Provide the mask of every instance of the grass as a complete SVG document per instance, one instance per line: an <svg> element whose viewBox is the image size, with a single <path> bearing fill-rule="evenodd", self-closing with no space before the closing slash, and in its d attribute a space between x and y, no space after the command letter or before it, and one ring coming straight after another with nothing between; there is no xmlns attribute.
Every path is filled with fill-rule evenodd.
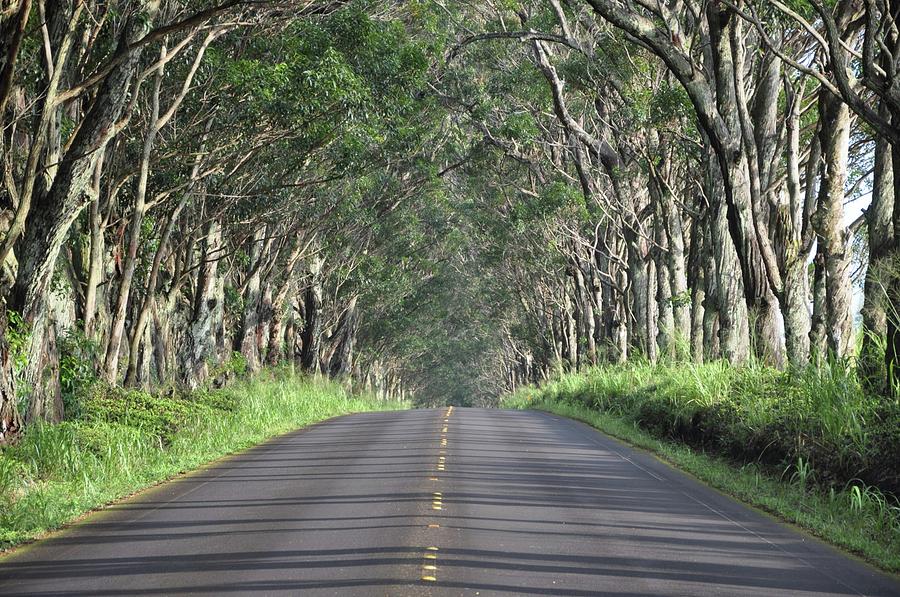
<svg viewBox="0 0 900 597"><path fill-rule="evenodd" d="M504 407L540 409L585 422L601 431L656 454L716 488L805 529L824 540L859 555L888 572L900 572L900 505L892 495L859 478L871 475L890 480L892 466L900 466L900 460L881 460L882 473L873 473L885 451L898 448L881 445L900 428L895 406L865 395L847 374L833 368L784 373L760 367L736 369L721 363L702 365L650 365L646 363L603 367L580 374L566 374L539 388L527 387L504 399ZM843 480L853 463L860 467L859 474Z"/></svg>
<svg viewBox="0 0 900 597"><path fill-rule="evenodd" d="M0 450L0 549L27 542L90 511L136 491L278 435L338 415L355 412L407 408L405 404L377 401L374 397L349 395L337 384L297 377L282 371L271 371L221 390L204 390L183 396L166 396L99 386L89 393L79 406L78 418L58 425L33 425L18 443Z"/></svg>

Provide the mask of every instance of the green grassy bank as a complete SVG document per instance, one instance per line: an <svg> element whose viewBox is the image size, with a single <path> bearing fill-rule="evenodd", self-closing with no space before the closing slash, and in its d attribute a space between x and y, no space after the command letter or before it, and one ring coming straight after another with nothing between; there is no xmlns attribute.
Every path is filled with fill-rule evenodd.
<svg viewBox="0 0 900 597"><path fill-rule="evenodd" d="M717 488L803 528L832 543L860 555L885 570L900 573L900 505L895 497L875 484L894 488L900 463L900 410L895 403L867 395L855 381L852 372L834 367L786 373L762 367L734 368L720 362L702 365L657 365L641 364L601 367L584 373L564 375L540 387L527 387L504 399L504 407L541 409L585 422L613 436L650 451Z"/></svg>
<svg viewBox="0 0 900 597"><path fill-rule="evenodd" d="M266 439L330 417L355 412L404 408L408 405L378 401L371 397L349 395L337 384L298 377L282 371L267 371L256 377L219 390L200 390L186 395L166 395L96 386L80 400L73 418L58 425L32 426L17 444L0 449L0 548L8 548L61 526L88 511L153 484L226 455L252 446Z"/></svg>

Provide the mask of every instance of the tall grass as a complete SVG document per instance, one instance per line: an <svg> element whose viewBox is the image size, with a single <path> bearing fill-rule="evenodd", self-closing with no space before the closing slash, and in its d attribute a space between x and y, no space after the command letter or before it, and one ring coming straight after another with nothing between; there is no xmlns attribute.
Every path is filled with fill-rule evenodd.
<svg viewBox="0 0 900 597"><path fill-rule="evenodd" d="M756 364L738 369L725 363L652 365L647 362L597 368L580 374L565 374L538 388L529 386L504 399L503 405L512 408L538 408L581 420L639 446L650 449L715 486L804 527L826 539L861 554L887 570L900 571L900 504L894 496L900 478L900 409L895 402L867 394L845 362L824 363L822 367L783 372Z"/></svg>
<svg viewBox="0 0 900 597"><path fill-rule="evenodd" d="M56 425L33 425L16 445L0 449L0 547L10 547L62 525L85 512L140 489L227 454L255 445L265 439L330 417L353 412L406 408L404 404L378 401L372 397L350 395L338 385L329 382L306 379L279 372L267 372L258 377L215 392L204 391L178 398L155 396L142 392L97 388L85 401L80 419Z"/></svg>

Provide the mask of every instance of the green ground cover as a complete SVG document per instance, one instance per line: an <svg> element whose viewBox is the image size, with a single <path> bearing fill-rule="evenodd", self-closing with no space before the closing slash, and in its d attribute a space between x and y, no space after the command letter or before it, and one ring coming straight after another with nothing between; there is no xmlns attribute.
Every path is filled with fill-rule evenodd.
<svg viewBox="0 0 900 597"><path fill-rule="evenodd" d="M758 366L734 368L722 363L650 365L645 363L602 367L578 374L566 374L538 388L529 386L504 399L503 407L541 409L583 421L611 435L655 453L715 487L804 528L826 540L862 556L886 570L900 573L900 505L895 497L900 463L900 409L896 403L865 394L852 372L834 365L815 370L784 372Z"/></svg>
<svg viewBox="0 0 900 597"><path fill-rule="evenodd" d="M95 385L70 409L75 416L59 425L32 425L17 444L0 449L0 548L7 548L32 539L61 526L88 511L153 484L281 434L331 417L354 412L407 408L406 404L378 401L374 397L349 395L339 384L299 377L277 369L217 390L205 389L190 393L154 393Z"/></svg>

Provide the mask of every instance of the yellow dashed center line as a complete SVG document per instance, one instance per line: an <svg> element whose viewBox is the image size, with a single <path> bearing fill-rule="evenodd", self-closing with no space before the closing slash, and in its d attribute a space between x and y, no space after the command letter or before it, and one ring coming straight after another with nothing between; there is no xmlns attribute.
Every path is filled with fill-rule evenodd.
<svg viewBox="0 0 900 597"><path fill-rule="evenodd" d="M422 568L421 580L425 582L437 582L437 567L436 563L437 557L438 547L434 546L425 547L425 552L422 557L424 561ZM449 426L448 424L453 411L453 407L449 406L446 411L441 428L441 433L439 447L439 457L436 467L438 471L444 471L446 460L446 450L448 443L447 435ZM443 493L438 491L432 491L431 506L432 510L439 511L443 509ZM435 523L428 523L427 529L439 529L441 524ZM440 480L438 476L432 475L428 479L434 483Z"/></svg>

